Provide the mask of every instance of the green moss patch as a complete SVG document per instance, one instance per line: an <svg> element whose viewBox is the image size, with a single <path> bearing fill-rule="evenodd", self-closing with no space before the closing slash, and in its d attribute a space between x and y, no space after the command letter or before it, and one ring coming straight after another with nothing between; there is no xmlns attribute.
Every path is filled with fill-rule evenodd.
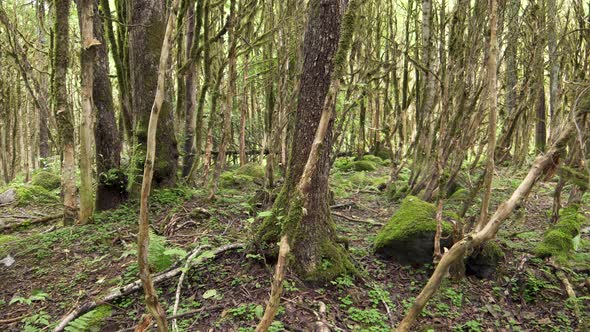
<svg viewBox="0 0 590 332"><path fill-rule="evenodd" d="M470 255L466 261L466 273L469 275L474 275L479 278L491 278L494 274L498 265L503 261L505 256L504 252L498 243L494 241L488 241L478 248Z"/></svg>
<svg viewBox="0 0 590 332"><path fill-rule="evenodd" d="M437 224L435 218L436 209L434 205L413 196L408 196L403 201L399 209L387 223L383 227L376 236L374 244L377 253L388 258L393 258L402 263L427 263L431 261L434 248L434 238ZM452 226L447 222L443 222L442 226L443 230L443 237L448 237L452 231ZM449 247L453 244L450 238L441 240L441 246Z"/></svg>
<svg viewBox="0 0 590 332"><path fill-rule="evenodd" d="M535 250L535 254L540 258L554 257L562 263L566 262L574 247L573 239L580 233L581 226L585 223L586 219L578 210L578 206L571 206L560 210L560 221L550 229L545 235L542 241Z"/></svg>
<svg viewBox="0 0 590 332"><path fill-rule="evenodd" d="M241 167L231 171L227 171L221 174L220 179L220 187L225 188L238 188L242 189L246 188L253 183L262 183L264 179L265 172L262 166L258 164L253 163L249 163Z"/></svg>
<svg viewBox="0 0 590 332"><path fill-rule="evenodd" d="M40 186L33 185L27 184L15 186L16 194L17 192L18 205L22 206L24 205L53 203L58 201L58 195Z"/></svg>
<svg viewBox="0 0 590 332"><path fill-rule="evenodd" d="M351 158L339 158L335 161L334 166L337 170L343 171L347 171L364 172L373 171L377 170L378 166L383 162L381 158L371 155L366 155L360 160L356 160L356 161Z"/></svg>
<svg viewBox="0 0 590 332"><path fill-rule="evenodd" d="M31 184L37 186L41 187L47 190L53 190L59 188L61 183L60 176L55 174L48 171L43 171L38 172L34 174L31 180Z"/></svg>

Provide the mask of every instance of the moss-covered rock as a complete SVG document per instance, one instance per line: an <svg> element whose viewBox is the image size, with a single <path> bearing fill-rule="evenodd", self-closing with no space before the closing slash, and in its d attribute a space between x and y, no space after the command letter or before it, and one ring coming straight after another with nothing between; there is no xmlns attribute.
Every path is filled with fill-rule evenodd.
<svg viewBox="0 0 590 332"><path fill-rule="evenodd" d="M249 176L256 179L264 179L265 174L265 170L264 169L260 164L254 163L248 163L240 167L233 172L238 175L244 175Z"/></svg>
<svg viewBox="0 0 590 332"><path fill-rule="evenodd" d="M43 187L35 185L25 184L26 185L21 185L15 188L18 201L18 205L22 206L24 205L35 204L52 203L58 201L58 196Z"/></svg>
<svg viewBox="0 0 590 332"><path fill-rule="evenodd" d="M357 160L359 161L352 162L351 165L351 169L358 172L365 171L374 171L378 168L377 167L376 163L368 160Z"/></svg>
<svg viewBox="0 0 590 332"><path fill-rule="evenodd" d="M253 163L249 163L241 167L231 171L227 171L221 174L219 183L221 188L233 188L244 189L253 183L262 183L264 179L265 172L262 166L258 164Z"/></svg>
<svg viewBox="0 0 590 332"><path fill-rule="evenodd" d="M48 190L53 190L59 188L61 183L61 180L59 176L55 174L48 171L40 171L33 175L31 182L32 185L39 186Z"/></svg>
<svg viewBox="0 0 590 332"><path fill-rule="evenodd" d="M423 264L431 262L434 249L434 238L437 224L435 218L436 209L434 205L413 196L408 196L403 201L400 207L389 221L383 227L376 236L374 245L377 254L386 258L392 258L403 264ZM452 226L447 222L443 222L443 239L441 239L441 247L449 247L453 244L449 236L452 232Z"/></svg>
<svg viewBox="0 0 590 332"><path fill-rule="evenodd" d="M484 278L488 279L492 278L496 271L499 264L503 261L505 254L499 244L493 241L489 241L475 250L466 260L466 271L467 275L474 275L479 278L483 279Z"/></svg>
<svg viewBox="0 0 590 332"><path fill-rule="evenodd" d="M372 162L376 164L381 164L384 162L382 158L381 157L369 154L365 155L360 159L363 160Z"/></svg>
<svg viewBox="0 0 590 332"><path fill-rule="evenodd" d="M582 224L585 224L586 219L578 210L578 206L572 205L560 211L560 221L546 233L542 241L535 250L536 255L542 258L553 257L564 264L571 252L574 248L574 244L573 239L579 235Z"/></svg>

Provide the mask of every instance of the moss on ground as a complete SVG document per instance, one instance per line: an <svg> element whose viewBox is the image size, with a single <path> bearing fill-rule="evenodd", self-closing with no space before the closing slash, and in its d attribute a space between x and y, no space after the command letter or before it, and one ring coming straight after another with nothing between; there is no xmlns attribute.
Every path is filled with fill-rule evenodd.
<svg viewBox="0 0 590 332"><path fill-rule="evenodd" d="M6 243L11 242L18 239L17 237L10 235L6 235L0 234L0 245L2 245Z"/></svg>
<svg viewBox="0 0 590 332"><path fill-rule="evenodd" d="M384 161L380 158L372 155L366 155L360 160L353 160L353 158L338 158L334 164L334 168L341 171L351 171L360 172L375 171L378 167Z"/></svg>
<svg viewBox="0 0 590 332"><path fill-rule="evenodd" d="M585 224L586 219L578 210L578 206L573 205L563 209L560 212L560 221L550 229L545 235L542 241L535 250L536 255L543 258L553 257L562 263L566 262L571 253L574 248L573 239L579 234L582 224Z"/></svg>
<svg viewBox="0 0 590 332"><path fill-rule="evenodd" d="M48 171L42 170L33 175L31 182L32 185L39 186L44 188L48 190L53 190L59 188L61 183L60 176Z"/></svg>

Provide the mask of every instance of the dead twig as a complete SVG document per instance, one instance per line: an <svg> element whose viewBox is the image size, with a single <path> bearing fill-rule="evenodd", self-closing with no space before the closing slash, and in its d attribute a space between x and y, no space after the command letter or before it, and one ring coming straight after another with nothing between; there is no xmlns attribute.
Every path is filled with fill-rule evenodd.
<svg viewBox="0 0 590 332"><path fill-rule="evenodd" d="M142 288L141 280L137 280L122 287L119 287L112 290L105 296L100 299L91 300L74 309L59 322L53 332L61 332L71 321L84 314L94 309L100 305L117 299L135 292ZM214 258L226 251L233 249L243 248L246 245L242 243L235 243L233 244L228 244L217 248L211 252L211 254L200 260L196 260L190 265L193 266L197 265L209 258ZM177 267L157 275L153 279L154 284L167 280L177 275L182 272L183 268Z"/></svg>
<svg viewBox="0 0 590 332"><path fill-rule="evenodd" d="M382 226L385 224L371 220L359 219L347 216L338 212L332 211L330 213L338 217L348 220L348 221L359 222L370 224L376 226Z"/></svg>

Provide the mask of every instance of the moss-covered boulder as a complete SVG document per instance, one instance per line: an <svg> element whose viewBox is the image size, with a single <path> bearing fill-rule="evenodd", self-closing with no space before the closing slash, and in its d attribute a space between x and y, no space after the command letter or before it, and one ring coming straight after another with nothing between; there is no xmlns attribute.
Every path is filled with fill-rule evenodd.
<svg viewBox="0 0 590 332"><path fill-rule="evenodd" d="M33 185L42 187L48 190L53 190L59 188L61 183L61 180L59 176L55 174L48 171L40 171L33 175L31 180L31 184Z"/></svg>
<svg viewBox="0 0 590 332"><path fill-rule="evenodd" d="M372 162L376 164L383 164L384 162L384 161L381 157L369 154L365 155L360 159L363 160Z"/></svg>
<svg viewBox="0 0 590 332"><path fill-rule="evenodd" d="M376 236L374 244L376 253L384 258L393 259L403 264L424 264L432 262L434 247L434 238L436 230L436 221L435 219L436 209L433 204L423 201L416 197L412 196L408 196L403 201L400 207L388 222L383 227ZM452 232L452 227L449 222L443 221L443 239L441 239L441 247L449 247L453 244L450 235ZM445 219L451 217L447 215Z"/></svg>
<svg viewBox="0 0 590 332"><path fill-rule="evenodd" d="M265 173L265 171L261 164L254 163L248 163L243 166L240 167L233 172L238 175L244 175L249 176L255 179L264 179Z"/></svg>
<svg viewBox="0 0 590 332"><path fill-rule="evenodd" d="M576 204L560 210L560 221L552 227L545 235L541 243L536 247L535 252L537 256L542 258L553 257L562 263L566 262L569 255L574 248L574 240L580 233L581 226L586 222L586 218L578 210L579 208Z"/></svg>
<svg viewBox="0 0 590 332"><path fill-rule="evenodd" d="M256 183L261 184L264 180L265 172L262 166L258 164L253 163L249 163L236 169L231 171L227 171L221 174L220 179L220 186L223 188L230 188L243 189L247 188L250 184Z"/></svg>
<svg viewBox="0 0 590 332"><path fill-rule="evenodd" d="M377 168L377 164L374 162L367 160L359 160L354 162L353 161L350 165L351 169L358 172L365 171L375 171Z"/></svg>
<svg viewBox="0 0 590 332"><path fill-rule="evenodd" d="M43 187L35 185L25 184L24 185L20 185L15 188L18 201L18 205L21 206L32 204L41 204L52 203L58 201L58 196L53 192L48 190Z"/></svg>
<svg viewBox="0 0 590 332"><path fill-rule="evenodd" d="M483 245L476 249L474 251L466 260L466 275L473 275L481 279L491 279L494 275L498 266L504 259L505 255L501 247L495 241L488 241Z"/></svg>

